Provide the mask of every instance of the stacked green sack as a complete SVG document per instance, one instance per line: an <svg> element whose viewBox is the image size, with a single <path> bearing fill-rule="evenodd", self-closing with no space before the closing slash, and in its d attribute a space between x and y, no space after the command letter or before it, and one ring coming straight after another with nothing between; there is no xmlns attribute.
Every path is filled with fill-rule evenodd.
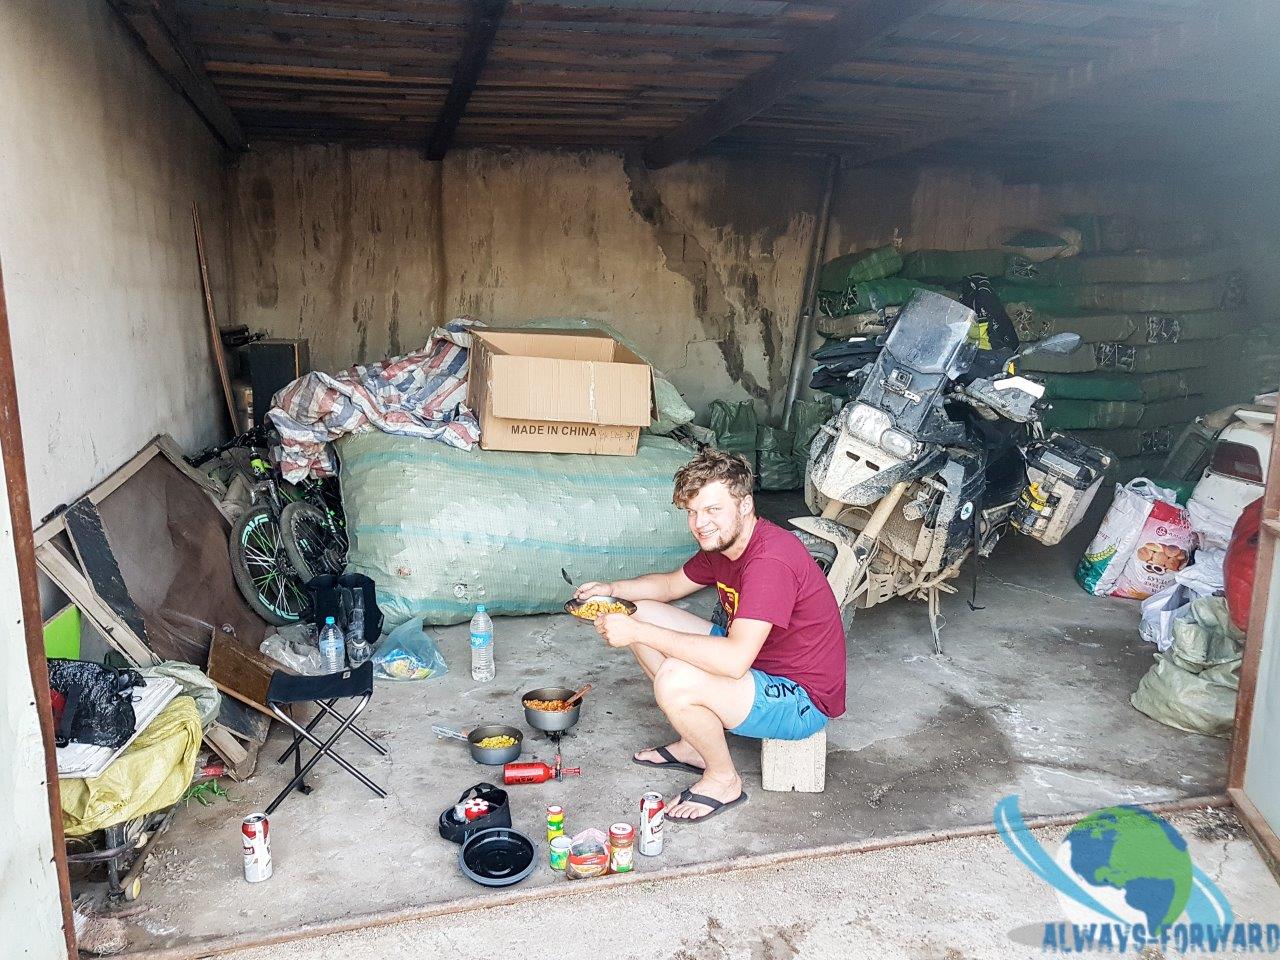
<svg viewBox="0 0 1280 960"><path fill-rule="evenodd" d="M1041 375L1047 406L1042 418L1047 429L1071 430L1079 439L1111 451L1117 462L1117 475L1129 480L1166 456L1182 427L1206 410L1206 400L1199 392L1205 370L1198 368L1141 374L1119 372Z"/></svg>
<svg viewBox="0 0 1280 960"><path fill-rule="evenodd" d="M975 274L984 274L994 278L1004 276L1016 258L1013 254L1000 250L953 251L945 250L918 250L904 256L899 275L904 278L954 284L966 277Z"/></svg>
<svg viewBox="0 0 1280 960"><path fill-rule="evenodd" d="M1058 333L1073 332L1089 343L1110 341L1134 345L1212 340L1231 334L1240 325L1240 314L1231 310L1216 310L1184 312L1122 313L1063 315L1043 314L1016 303L1006 308L1022 342L1036 341Z"/></svg>
<svg viewBox="0 0 1280 960"><path fill-rule="evenodd" d="M1144 284L1186 284L1227 276L1240 267L1240 255L1238 251L1223 249L1192 254L1130 253L1052 259L1041 263L1015 262L1008 267L1008 278L1062 286L1139 283Z"/></svg>
<svg viewBox="0 0 1280 960"><path fill-rule="evenodd" d="M1188 342L1136 345L1111 342L1087 344L1067 355L1033 354L1019 360L1020 371L1032 373L1072 373L1115 372L1144 374L1176 370L1187 370L1203 366L1206 360L1204 343Z"/></svg>
<svg viewBox="0 0 1280 960"><path fill-rule="evenodd" d="M941 287L923 283L917 280L895 276L903 267L903 259L894 246L885 246L869 251L843 255L825 263L819 272L817 301L820 314L828 318L838 318L878 311L886 307L903 305L916 289L929 289L947 292Z"/></svg>
<svg viewBox="0 0 1280 960"><path fill-rule="evenodd" d="M756 474L758 488L769 491L792 490L802 487L811 443L821 426L834 415L834 403L827 398L813 401L796 400L792 415L792 430L759 424L753 404L749 401L734 403L717 400L711 404L709 416L718 449L741 454L750 462Z"/></svg>
<svg viewBox="0 0 1280 960"><path fill-rule="evenodd" d="M1004 280L993 282L993 289L1005 304L1020 304L1034 314L1058 316L1095 312L1133 313L1138 312L1170 312L1179 313L1214 310L1239 305L1243 294L1238 277L1228 277L1178 284L1128 283L1097 283L1068 286L1043 285Z"/></svg>

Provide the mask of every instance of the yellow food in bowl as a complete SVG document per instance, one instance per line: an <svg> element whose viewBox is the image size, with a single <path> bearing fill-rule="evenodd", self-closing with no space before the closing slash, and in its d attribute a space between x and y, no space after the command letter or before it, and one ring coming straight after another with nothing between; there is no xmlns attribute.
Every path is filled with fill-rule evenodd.
<svg viewBox="0 0 1280 960"><path fill-rule="evenodd" d="M516 745L517 741L515 738L507 735L498 735L484 738L476 743L477 747L488 749L505 748Z"/></svg>
<svg viewBox="0 0 1280 960"><path fill-rule="evenodd" d="M618 601L609 601L591 600L574 609L573 614L578 617L585 620L593 620L599 616L618 613L626 614L630 612L626 605Z"/></svg>

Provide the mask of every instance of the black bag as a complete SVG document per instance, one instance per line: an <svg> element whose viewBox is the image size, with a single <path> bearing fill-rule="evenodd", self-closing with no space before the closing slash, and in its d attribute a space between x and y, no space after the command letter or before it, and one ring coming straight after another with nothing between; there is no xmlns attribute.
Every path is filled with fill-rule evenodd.
<svg viewBox="0 0 1280 960"><path fill-rule="evenodd" d="M133 687L144 686L146 682L136 669L116 669L85 661L53 658L47 661L50 688L65 697L65 705L55 730L56 744L61 747L73 742L115 748L122 746L134 733L137 721L133 703Z"/></svg>
<svg viewBox="0 0 1280 960"><path fill-rule="evenodd" d="M512 823L507 792L487 782L482 782L466 790L459 799L459 803L472 799L483 799L491 805L488 813L477 819L460 823L453 819L453 806L449 807L439 815L439 831L442 838L458 844L464 843L470 835L484 829L500 827L511 827Z"/></svg>

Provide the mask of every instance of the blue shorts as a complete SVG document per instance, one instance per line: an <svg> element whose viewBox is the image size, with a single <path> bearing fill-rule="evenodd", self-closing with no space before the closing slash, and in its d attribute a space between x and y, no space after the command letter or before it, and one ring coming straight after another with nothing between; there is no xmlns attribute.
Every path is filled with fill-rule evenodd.
<svg viewBox="0 0 1280 960"><path fill-rule="evenodd" d="M759 739L801 740L813 735L826 725L828 718L813 704L807 691L792 680L753 669L750 671L755 687L754 700L749 714L742 723L728 731L736 735ZM726 631L717 625L713 625L710 636L726 636Z"/></svg>

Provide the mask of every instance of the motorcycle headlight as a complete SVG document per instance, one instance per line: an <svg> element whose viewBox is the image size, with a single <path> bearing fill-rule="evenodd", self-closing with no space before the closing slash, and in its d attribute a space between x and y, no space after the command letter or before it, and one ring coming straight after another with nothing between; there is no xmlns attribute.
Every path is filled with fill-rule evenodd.
<svg viewBox="0 0 1280 960"><path fill-rule="evenodd" d="M890 416L879 409L863 403L857 403L853 409L847 423L848 430L857 438L867 443L879 446L882 435L889 429L891 423Z"/></svg>
<svg viewBox="0 0 1280 960"><path fill-rule="evenodd" d="M881 449L903 460L909 459L914 454L916 443L910 437L896 430L887 429L882 433L879 443Z"/></svg>

